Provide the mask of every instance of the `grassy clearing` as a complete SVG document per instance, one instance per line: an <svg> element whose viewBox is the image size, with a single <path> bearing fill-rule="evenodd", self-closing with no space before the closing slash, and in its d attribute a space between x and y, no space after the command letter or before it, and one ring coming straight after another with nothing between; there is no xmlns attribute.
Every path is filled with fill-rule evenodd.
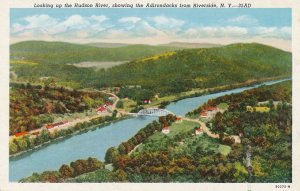
<svg viewBox="0 0 300 191"><path fill-rule="evenodd" d="M221 103L217 105L217 108L225 110L228 109L229 105L226 103Z"/></svg>
<svg viewBox="0 0 300 191"><path fill-rule="evenodd" d="M24 60L10 60L10 64L21 64L30 65L35 66L33 65L38 65L38 63L30 61Z"/></svg>
<svg viewBox="0 0 300 191"><path fill-rule="evenodd" d="M186 121L181 122L183 123L176 123L171 126L170 127L170 133L166 135L171 138L175 136L177 134L181 132L187 132L193 129L194 127L199 126L199 124L194 122ZM165 135L161 132L158 132L148 138L151 140L158 140L162 139Z"/></svg>
<svg viewBox="0 0 300 191"><path fill-rule="evenodd" d="M226 145L219 145L218 151L220 152L218 153L222 153L221 154L226 156L227 155L230 153L231 149L231 147Z"/></svg>
<svg viewBox="0 0 300 191"><path fill-rule="evenodd" d="M129 99L121 99L120 101L124 102L123 103L123 109L128 112L130 112L134 107L135 109L136 103L134 100Z"/></svg>
<svg viewBox="0 0 300 191"><path fill-rule="evenodd" d="M185 142L185 146L190 147L185 149L189 149L194 150L198 147L201 147L202 149L207 151L210 150L214 151L216 153L221 153L221 154L226 156L227 155L231 152L231 147L226 145L221 145L218 140L210 137L205 134L201 135L203 136L198 136L193 138L187 139L183 142Z"/></svg>
<svg viewBox="0 0 300 191"><path fill-rule="evenodd" d="M149 137L145 143L140 145L134 153L136 154L140 152L160 151L167 150L171 147L173 147L172 152L183 152L194 153L199 147L203 150L212 151L216 153L220 153L225 156L229 154L231 150L231 147L224 145L219 144L219 140L210 137L205 134L198 136L192 136L192 132L190 136L186 137L182 140L184 144L175 143L173 137L179 133L191 131L198 125L197 123L188 121L184 121L181 123L177 123L170 126L170 134L164 134L161 132L157 132L153 135Z"/></svg>

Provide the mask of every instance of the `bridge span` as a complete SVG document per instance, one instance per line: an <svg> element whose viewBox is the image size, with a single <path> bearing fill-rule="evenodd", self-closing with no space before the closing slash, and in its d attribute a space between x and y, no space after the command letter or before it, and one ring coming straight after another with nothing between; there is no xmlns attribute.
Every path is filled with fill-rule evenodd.
<svg viewBox="0 0 300 191"><path fill-rule="evenodd" d="M159 108L146 108L141 110L137 113L128 113L129 115L140 116L158 116L156 117L164 116L170 114L175 115L174 113L168 110Z"/></svg>

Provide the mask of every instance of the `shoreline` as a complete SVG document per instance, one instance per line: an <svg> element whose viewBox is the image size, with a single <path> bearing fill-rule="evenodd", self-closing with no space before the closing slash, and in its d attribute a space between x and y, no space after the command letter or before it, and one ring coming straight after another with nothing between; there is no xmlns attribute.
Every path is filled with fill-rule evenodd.
<svg viewBox="0 0 300 191"><path fill-rule="evenodd" d="M283 76L281 77L274 77L266 78L258 80L254 80L249 82L237 83L229 85L217 86L217 87L202 89L204 90L194 91L196 92L189 94L191 95L184 95L180 96L180 95L176 98L172 100L169 101L170 103L179 101L184 99L196 97L209 94L218 93L223 91L227 91L232 90L238 88L244 88L249 87L260 84L261 83L269 82L279 80L285 80L292 79L292 77ZM180 94L185 93L187 94L192 91L187 91L189 92L183 92Z"/></svg>
<svg viewBox="0 0 300 191"><path fill-rule="evenodd" d="M109 122L105 122L98 124L93 125L86 128L87 129L82 129L74 132L71 134L65 136L59 137L55 139L45 142L30 149L16 153L9 155L9 160L14 159L18 157L23 157L21 156L27 154L30 152L34 152L34 151L50 145L64 140L72 137L81 133L83 133L87 132L91 130L95 130L98 128L102 128L113 123L117 122L130 118L130 116L123 116L121 117Z"/></svg>

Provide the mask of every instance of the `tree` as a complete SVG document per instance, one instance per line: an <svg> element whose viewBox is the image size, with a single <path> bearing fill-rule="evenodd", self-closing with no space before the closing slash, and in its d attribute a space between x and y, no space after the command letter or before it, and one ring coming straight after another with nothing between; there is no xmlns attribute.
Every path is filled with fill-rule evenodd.
<svg viewBox="0 0 300 191"><path fill-rule="evenodd" d="M118 111L116 110L114 110L112 114L112 117L115 118L116 118Z"/></svg>
<svg viewBox="0 0 300 191"><path fill-rule="evenodd" d="M262 157L257 156L256 155L252 161L253 173L256 179L257 178L258 180L268 175L265 171L264 173L264 170L262 166L263 165L267 162L261 158Z"/></svg>
<svg viewBox="0 0 300 191"><path fill-rule="evenodd" d="M106 151L105 158L105 162L108 163L113 163L116 159L116 158L119 154L117 149L115 147L111 147Z"/></svg>
<svg viewBox="0 0 300 191"><path fill-rule="evenodd" d="M14 142L10 142L9 145L9 152L10 154L14 154L14 153L18 152L18 147Z"/></svg>
<svg viewBox="0 0 300 191"><path fill-rule="evenodd" d="M77 176L82 174L86 172L86 167L83 161L84 160L76 160L75 162L71 162L70 165L74 170L74 175Z"/></svg>
<svg viewBox="0 0 300 191"><path fill-rule="evenodd" d="M104 169L105 167L105 165L103 164L104 163L95 158L89 157L87 161L88 165L88 167L87 171L90 172L94 171L98 169Z"/></svg>
<svg viewBox="0 0 300 191"><path fill-rule="evenodd" d="M45 142L49 141L50 138L49 133L48 131L44 130L42 130L40 134L41 138L42 138L43 142Z"/></svg>
<svg viewBox="0 0 300 191"><path fill-rule="evenodd" d="M113 181L120 182L126 182L128 180L128 176L126 172L122 170L118 170L114 173L113 174L114 178L113 176Z"/></svg>
<svg viewBox="0 0 300 191"><path fill-rule="evenodd" d="M21 137L22 138L19 138L15 139L16 144L18 147L20 151L26 150L28 145L27 146L27 141L25 140Z"/></svg>
<svg viewBox="0 0 300 191"><path fill-rule="evenodd" d="M72 168L68 165L65 164L61 166L59 170L59 171L63 178L69 178L74 176L74 169Z"/></svg>
<svg viewBox="0 0 300 191"><path fill-rule="evenodd" d="M116 105L117 108L124 108L124 104L123 101L118 101Z"/></svg>
<svg viewBox="0 0 300 191"><path fill-rule="evenodd" d="M130 161L130 157L127 155L121 155L119 156L118 156L116 160L115 160L113 164L115 168L122 170L124 170L126 166L127 166Z"/></svg>
<svg viewBox="0 0 300 191"><path fill-rule="evenodd" d="M234 165L234 175L233 173L234 181L237 182L245 182L247 180L248 174L248 173L245 167L239 162L235 162Z"/></svg>
<svg viewBox="0 0 300 191"><path fill-rule="evenodd" d="M126 151L126 149L124 145L125 143L124 142L122 143L118 146L118 152L121 154L127 154Z"/></svg>

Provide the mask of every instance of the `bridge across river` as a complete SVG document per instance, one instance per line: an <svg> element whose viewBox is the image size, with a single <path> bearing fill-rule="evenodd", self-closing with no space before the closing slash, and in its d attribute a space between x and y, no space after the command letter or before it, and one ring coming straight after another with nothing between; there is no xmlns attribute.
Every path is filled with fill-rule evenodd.
<svg viewBox="0 0 300 191"><path fill-rule="evenodd" d="M130 115L139 116L154 116L158 117L163 116L170 114L175 115L174 113L168 110L164 109L151 107L152 108L146 108L141 110L137 113L129 113Z"/></svg>

